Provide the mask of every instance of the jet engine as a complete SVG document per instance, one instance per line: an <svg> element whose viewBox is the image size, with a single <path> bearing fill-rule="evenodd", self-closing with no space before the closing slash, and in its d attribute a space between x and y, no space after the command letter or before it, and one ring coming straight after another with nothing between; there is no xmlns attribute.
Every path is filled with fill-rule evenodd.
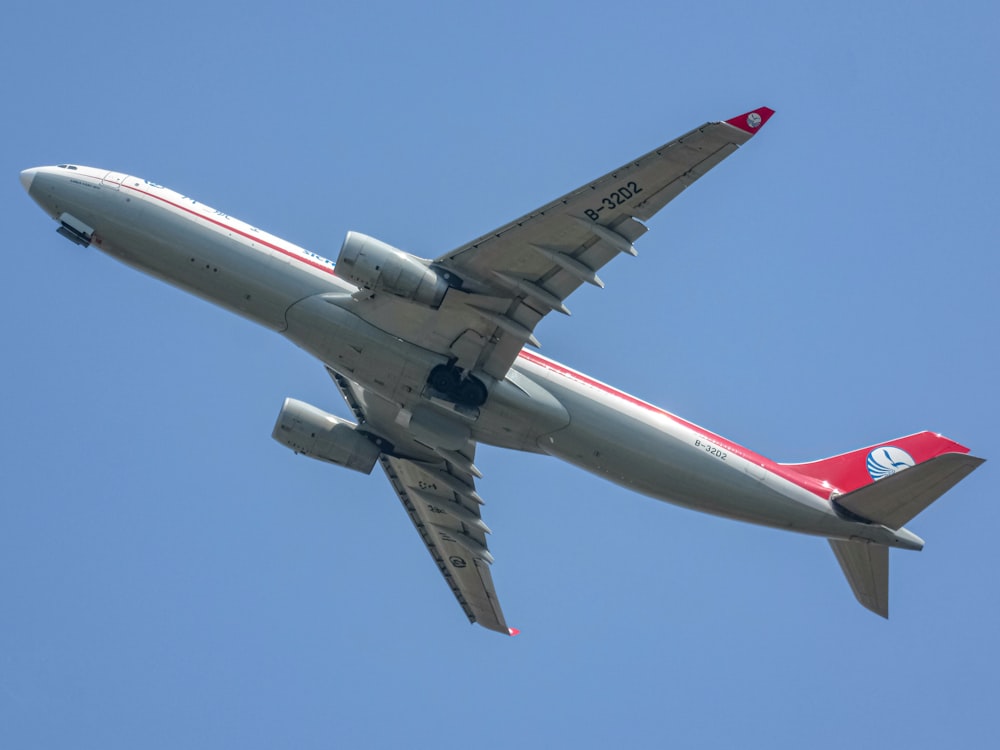
<svg viewBox="0 0 1000 750"><path fill-rule="evenodd" d="M286 397L271 436L277 441L295 452L367 474L371 472L381 452L374 439L359 431L353 423L325 412L307 403Z"/></svg>
<svg viewBox="0 0 1000 750"><path fill-rule="evenodd" d="M386 292L434 308L439 307L448 288L459 284L458 278L446 271L440 271L432 267L429 262L407 253L369 236L353 231L347 233L336 262L336 272L338 276L372 292Z"/></svg>

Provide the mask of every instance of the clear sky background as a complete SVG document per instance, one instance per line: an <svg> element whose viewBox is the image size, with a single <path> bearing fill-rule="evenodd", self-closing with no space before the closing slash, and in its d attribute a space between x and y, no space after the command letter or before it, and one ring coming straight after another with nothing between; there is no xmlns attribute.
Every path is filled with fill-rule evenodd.
<svg viewBox="0 0 1000 750"><path fill-rule="evenodd" d="M50 2L8 7L1 32L0 203L5 221L3 392L6 416L0 444L0 748L662 747L981 747L995 742L1000 604L997 576L998 356L1000 51L996 2L762 2L244 3ZM885 622L857 605L825 541L721 520L643 498L548 458L480 449L495 580L514 640L468 625L380 471L366 477L295 456L269 438L282 398L293 395L345 416L348 412L320 365L276 335L62 239L17 182L21 168L67 162L107 167L160 182L323 255L335 257L346 230L356 229L428 258L449 250L709 120L725 119L763 104L778 110L761 134L653 219L635 260L624 256L601 272L608 289L582 288L570 303L574 316L546 318L538 332L546 354L781 461L811 460L927 428L944 433L991 460L908 526L928 541L923 553L892 552L891 620Z"/></svg>

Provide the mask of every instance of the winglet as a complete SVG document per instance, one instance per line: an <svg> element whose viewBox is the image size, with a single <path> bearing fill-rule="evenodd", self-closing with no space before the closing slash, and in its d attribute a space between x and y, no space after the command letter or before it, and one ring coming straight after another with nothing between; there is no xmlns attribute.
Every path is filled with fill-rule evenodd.
<svg viewBox="0 0 1000 750"><path fill-rule="evenodd" d="M516 636L520 634L520 630L515 628L508 628L508 632L510 637Z"/></svg>
<svg viewBox="0 0 1000 750"><path fill-rule="evenodd" d="M761 107L725 121L728 124L752 135L756 133L768 120L774 114L774 110L767 107Z"/></svg>

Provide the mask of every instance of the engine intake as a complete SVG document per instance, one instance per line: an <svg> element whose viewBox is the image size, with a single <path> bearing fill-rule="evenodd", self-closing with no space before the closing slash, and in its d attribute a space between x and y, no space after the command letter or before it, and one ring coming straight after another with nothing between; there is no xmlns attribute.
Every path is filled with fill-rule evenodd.
<svg viewBox="0 0 1000 750"><path fill-rule="evenodd" d="M434 308L439 307L448 288L458 284L457 278L447 272L438 271L426 261L364 234L352 231L347 233L336 263L336 275L373 292L386 292Z"/></svg>
<svg viewBox="0 0 1000 750"><path fill-rule="evenodd" d="M371 472L381 452L380 447L368 436L358 431L356 425L299 400L286 397L272 433L274 439L297 453L367 474Z"/></svg>

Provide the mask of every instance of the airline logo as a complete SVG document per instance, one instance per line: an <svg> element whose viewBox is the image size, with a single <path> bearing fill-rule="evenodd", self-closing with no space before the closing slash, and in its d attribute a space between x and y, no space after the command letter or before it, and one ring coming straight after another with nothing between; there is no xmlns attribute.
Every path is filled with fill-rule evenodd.
<svg viewBox="0 0 1000 750"><path fill-rule="evenodd" d="M915 465L915 461L906 451L894 446L884 446L872 450L868 455L866 463L867 469L874 482Z"/></svg>

